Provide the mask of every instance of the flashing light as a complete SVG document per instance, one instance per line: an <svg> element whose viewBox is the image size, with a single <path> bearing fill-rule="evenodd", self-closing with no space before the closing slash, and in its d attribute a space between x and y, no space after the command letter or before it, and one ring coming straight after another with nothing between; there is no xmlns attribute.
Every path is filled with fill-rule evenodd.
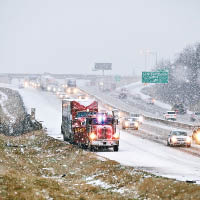
<svg viewBox="0 0 200 200"><path fill-rule="evenodd" d="M96 134L92 132L91 134L90 132L90 136L89 136L91 140L95 140L97 138Z"/></svg>
<svg viewBox="0 0 200 200"><path fill-rule="evenodd" d="M106 115L101 115L103 114L99 115L98 114L97 119L98 123L100 124L105 121L106 121L106 117L107 119Z"/></svg>
<svg viewBox="0 0 200 200"><path fill-rule="evenodd" d="M172 143L176 143L177 142L177 138L174 136L172 136L171 141L172 139Z"/></svg>

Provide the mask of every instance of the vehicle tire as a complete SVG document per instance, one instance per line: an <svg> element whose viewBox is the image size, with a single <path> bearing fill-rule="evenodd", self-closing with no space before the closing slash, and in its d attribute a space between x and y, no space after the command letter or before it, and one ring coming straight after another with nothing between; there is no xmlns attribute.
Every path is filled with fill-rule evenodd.
<svg viewBox="0 0 200 200"><path fill-rule="evenodd" d="M118 152L119 148L118 144L117 146L116 144L113 148L114 152Z"/></svg>
<svg viewBox="0 0 200 200"><path fill-rule="evenodd" d="M63 132L63 140L66 141L67 141L67 138Z"/></svg>
<svg viewBox="0 0 200 200"><path fill-rule="evenodd" d="M169 141L167 141L167 146L170 146Z"/></svg>

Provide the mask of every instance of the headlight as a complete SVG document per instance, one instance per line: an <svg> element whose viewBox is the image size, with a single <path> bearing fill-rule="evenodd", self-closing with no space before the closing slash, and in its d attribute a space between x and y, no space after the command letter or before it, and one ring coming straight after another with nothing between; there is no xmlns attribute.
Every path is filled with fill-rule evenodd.
<svg viewBox="0 0 200 200"><path fill-rule="evenodd" d="M187 137L186 140L187 143L191 143L191 138L189 137Z"/></svg>
<svg viewBox="0 0 200 200"><path fill-rule="evenodd" d="M135 126L138 127L139 125L139 123L137 122L135 122Z"/></svg>
<svg viewBox="0 0 200 200"><path fill-rule="evenodd" d="M141 115L139 118L139 122L143 122L143 117Z"/></svg>
<svg viewBox="0 0 200 200"><path fill-rule="evenodd" d="M116 133L112 136L116 139L119 139L119 133Z"/></svg>
<svg viewBox="0 0 200 200"><path fill-rule="evenodd" d="M199 143L200 141L200 133L198 131L196 138Z"/></svg>
<svg viewBox="0 0 200 200"><path fill-rule="evenodd" d="M172 143L176 143L177 142L177 138L174 136L172 136L171 141L172 139Z"/></svg>
<svg viewBox="0 0 200 200"><path fill-rule="evenodd" d="M47 90L50 91L51 89L50 85L49 87L48 85Z"/></svg>
<svg viewBox="0 0 200 200"><path fill-rule="evenodd" d="M73 91L73 93L77 93L77 88L74 88Z"/></svg>
<svg viewBox="0 0 200 200"><path fill-rule="evenodd" d="M90 136L89 136L91 140L95 140L97 137L95 133L90 133Z"/></svg>
<svg viewBox="0 0 200 200"><path fill-rule="evenodd" d="M129 126L129 122L127 121L125 121L125 127L128 127Z"/></svg>

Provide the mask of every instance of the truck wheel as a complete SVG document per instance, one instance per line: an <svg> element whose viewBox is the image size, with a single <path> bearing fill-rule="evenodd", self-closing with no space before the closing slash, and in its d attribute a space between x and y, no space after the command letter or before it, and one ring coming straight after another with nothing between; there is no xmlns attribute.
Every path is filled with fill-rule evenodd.
<svg viewBox="0 0 200 200"><path fill-rule="evenodd" d="M113 148L114 152L118 152L119 146L117 145L116 144Z"/></svg>
<svg viewBox="0 0 200 200"><path fill-rule="evenodd" d="M63 132L63 140L66 141L67 141L67 138Z"/></svg>

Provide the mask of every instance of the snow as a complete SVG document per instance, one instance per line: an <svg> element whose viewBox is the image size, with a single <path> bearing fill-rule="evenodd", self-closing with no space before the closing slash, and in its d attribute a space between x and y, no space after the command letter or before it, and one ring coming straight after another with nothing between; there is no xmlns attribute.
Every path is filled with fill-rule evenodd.
<svg viewBox="0 0 200 200"><path fill-rule="evenodd" d="M152 97L148 96L150 95L146 95L141 92L142 89L149 86L144 85L144 83L140 82L136 82L125 86L125 88L127 88L129 90L130 94L135 94L133 95L137 94L140 95L140 96L142 100L146 100ZM154 104L162 108L169 110L171 110L171 105L164 103L158 100L156 100ZM153 85L152 83L151 85Z"/></svg>
<svg viewBox="0 0 200 200"><path fill-rule="evenodd" d="M6 94L0 91L0 105L2 105L2 107L3 111L10 120L10 123L15 123L16 120L15 117L10 114L6 108L5 104L6 106L6 100L7 102L8 98Z"/></svg>
<svg viewBox="0 0 200 200"><path fill-rule="evenodd" d="M103 156L109 159L118 161L122 164L135 167L152 173L158 175L166 177L184 181L189 180L200 180L200 160L199 158L166 146L159 144L143 139L139 138L128 133L120 130L121 139L120 137L120 145L119 152L99 152L98 155Z"/></svg>
<svg viewBox="0 0 200 200"><path fill-rule="evenodd" d="M115 160L122 164L130 166L150 172L157 175L176 179L184 181L191 180L200 181L200 158L184 152L176 150L175 148L171 148L164 145L149 141L130 134L124 131L120 131L121 138L120 141L119 152L98 152L97 155L113 160ZM57 97L50 93L28 88L29 89L22 89L18 90L22 96L25 104L25 105L29 111L32 107L36 108L36 118L44 122L42 123L46 126L48 135L49 135L55 138L63 138L60 132L61 120L61 101ZM97 182L92 182L95 184Z"/></svg>

